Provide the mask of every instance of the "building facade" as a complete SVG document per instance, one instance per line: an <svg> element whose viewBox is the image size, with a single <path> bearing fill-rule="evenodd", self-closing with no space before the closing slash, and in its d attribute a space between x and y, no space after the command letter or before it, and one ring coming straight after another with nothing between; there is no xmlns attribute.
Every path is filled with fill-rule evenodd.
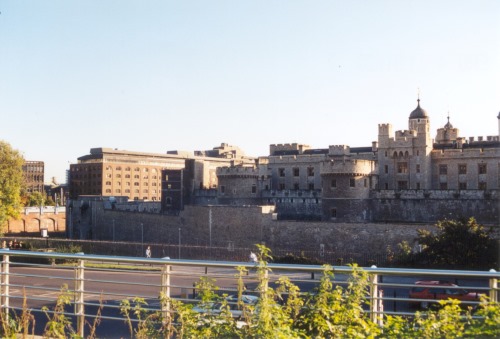
<svg viewBox="0 0 500 339"><path fill-rule="evenodd" d="M339 222L399 221L431 221L450 216L474 216L489 223L499 221L499 211L497 200L500 187L500 140L498 136L460 138L459 130L448 121L432 139L429 114L421 107L418 98L417 107L409 114L408 129L394 132L391 124L379 124L378 129L378 139L371 146L354 148L344 145L333 145L326 149L313 149L303 144L287 144L271 145L267 162L256 163L252 168L231 167L218 169L217 175L219 180L218 201L224 204L275 204L279 217L285 219L318 219ZM497 117L500 131L500 113Z"/></svg>
<svg viewBox="0 0 500 339"><path fill-rule="evenodd" d="M22 167L26 189L28 193L37 192L44 193L44 161L25 161Z"/></svg>
<svg viewBox="0 0 500 339"><path fill-rule="evenodd" d="M162 201L162 170L190 172L185 183L187 191L191 192L195 189L208 189L212 187L217 187L218 183L216 173L218 167L239 163L254 163L253 159L244 156L238 149L223 143L222 145L211 151L196 151L192 153L176 151L170 151L164 154L148 153L128 151L106 148L92 148L89 154L78 158L78 163L70 165L69 184L69 194L71 199L77 199L78 196L85 195L112 196L124 196L131 200ZM185 202L189 203L189 199Z"/></svg>

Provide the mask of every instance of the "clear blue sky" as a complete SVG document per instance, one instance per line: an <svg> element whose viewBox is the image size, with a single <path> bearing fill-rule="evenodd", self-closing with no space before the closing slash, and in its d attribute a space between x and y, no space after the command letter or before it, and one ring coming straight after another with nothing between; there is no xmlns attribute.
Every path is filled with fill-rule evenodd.
<svg viewBox="0 0 500 339"><path fill-rule="evenodd" d="M416 106L417 92L420 87L421 106L430 114L432 132L444 125L449 110L452 124L465 136L496 135L498 131L497 115L500 110L500 1L496 0L288 1L283 0L221 1L128 1L124 0L48 1L1 0L0 8L0 138L22 152L27 160L45 160L47 180L54 175L62 183L70 164L94 147L108 147L137 151L164 153L169 150L206 150L223 142L238 146L251 156L268 155L269 144L299 142L317 149L339 144L366 146L377 140L378 123L391 123L395 130L406 129L408 116Z"/></svg>

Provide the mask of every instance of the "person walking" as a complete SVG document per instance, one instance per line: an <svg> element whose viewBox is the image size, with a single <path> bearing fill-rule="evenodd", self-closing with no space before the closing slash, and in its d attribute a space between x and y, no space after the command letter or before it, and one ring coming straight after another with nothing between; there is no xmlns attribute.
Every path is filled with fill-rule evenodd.
<svg viewBox="0 0 500 339"><path fill-rule="evenodd" d="M146 258L151 258L151 250L149 245L146 250Z"/></svg>

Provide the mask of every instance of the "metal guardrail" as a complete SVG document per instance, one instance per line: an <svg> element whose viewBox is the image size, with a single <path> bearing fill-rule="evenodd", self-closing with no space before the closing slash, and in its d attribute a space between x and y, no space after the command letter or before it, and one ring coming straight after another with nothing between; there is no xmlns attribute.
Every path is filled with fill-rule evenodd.
<svg viewBox="0 0 500 339"><path fill-rule="evenodd" d="M208 277L216 279L221 291L230 294L237 294L237 266L245 267L250 273L243 278L248 293L260 293L255 287L258 283L257 276L253 271L255 264L246 262L235 262L107 256L100 255L53 253L0 249L2 256L0 278L0 311L13 310L22 310L22 301L27 301L32 312L42 312L42 306L55 304L63 284L67 284L73 296L73 313L69 314L75 318L77 333L83 337L86 319L96 317L91 311L101 307L104 311L99 317L103 320L123 322L124 318L119 315L120 301L137 297L147 300L146 310L168 312L167 306L157 301L160 294L186 302L192 302L195 295L194 283L201 277ZM380 323L381 315L387 314L402 315L412 315L414 311L409 308L413 300L409 299L407 291L414 287L415 280L444 279L458 282L466 288L487 294L491 301L498 301L500 272L492 271L470 271L381 268L373 267L363 268L370 276L370 285L368 298L370 318L374 321ZM268 264L268 275L271 282L285 275L304 291L310 290L316 286L324 270L323 266L303 265ZM352 273L353 268L349 266L333 266L336 284L346 284L346 278ZM73 261L74 266L54 265L59 261ZM108 265L102 268L97 264ZM434 301L425 299L417 301Z"/></svg>

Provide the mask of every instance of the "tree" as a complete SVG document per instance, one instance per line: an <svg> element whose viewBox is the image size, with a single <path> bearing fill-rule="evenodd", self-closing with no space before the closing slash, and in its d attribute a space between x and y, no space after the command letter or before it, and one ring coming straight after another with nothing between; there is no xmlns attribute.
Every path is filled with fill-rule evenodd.
<svg viewBox="0 0 500 339"><path fill-rule="evenodd" d="M417 254L414 259L416 264L426 264L434 267L451 268L465 268L486 269L497 268L498 264L498 241L491 237L492 229L488 230L483 226L477 223L473 217L469 219L453 220L446 220L440 221L435 225L437 232L422 229L418 230L418 243L422 245L422 252Z"/></svg>
<svg viewBox="0 0 500 339"><path fill-rule="evenodd" d="M8 143L0 140L0 233L3 233L3 228L6 224L7 220L12 217L18 217L21 204L21 192L24 181L23 176L22 166L24 163L24 159L20 153L12 148Z"/></svg>

